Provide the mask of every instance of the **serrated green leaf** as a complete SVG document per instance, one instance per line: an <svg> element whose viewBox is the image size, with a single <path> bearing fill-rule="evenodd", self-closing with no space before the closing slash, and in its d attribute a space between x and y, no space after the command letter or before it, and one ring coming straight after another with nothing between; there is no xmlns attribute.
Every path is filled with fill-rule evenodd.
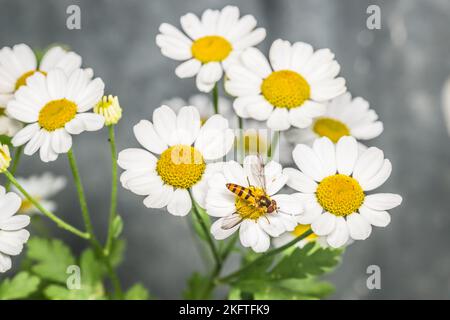
<svg viewBox="0 0 450 320"><path fill-rule="evenodd" d="M117 215L114 219L112 225L112 230L113 236L114 238L118 238L122 232L123 230L123 221L121 217L122 216Z"/></svg>
<svg viewBox="0 0 450 320"><path fill-rule="evenodd" d="M208 292L208 282L209 282L208 278L204 276L199 273L195 272L191 276L188 281L188 285L184 292L183 293L183 297L188 300L194 300L207 299L211 298Z"/></svg>
<svg viewBox="0 0 450 320"><path fill-rule="evenodd" d="M30 239L28 243L28 249L27 256L31 261L35 263L31 268L32 272L44 279L61 283L66 283L67 275L66 271L69 266L75 264L75 259L72 254L70 248L61 241L56 239L52 240L48 240L43 238L36 238L38 237Z"/></svg>
<svg viewBox="0 0 450 320"><path fill-rule="evenodd" d="M22 299L26 298L32 294L37 290L40 283L40 279L36 276L31 275L27 272L24 271L19 273L11 279L5 279L1 282L0 287L0 300Z"/></svg>
<svg viewBox="0 0 450 320"><path fill-rule="evenodd" d="M125 293L124 299L125 297L125 300L148 300L151 298L149 293L147 289L141 284L138 283L134 285Z"/></svg>
<svg viewBox="0 0 450 320"><path fill-rule="evenodd" d="M94 253L92 249L87 249L81 254L80 261L81 277L82 281L81 282L82 286L88 285L89 286L94 286L101 282L103 277L105 273L104 265L98 260Z"/></svg>
<svg viewBox="0 0 450 320"><path fill-rule="evenodd" d="M51 285L44 289L44 294L48 299L53 300L105 300L103 285L100 283L95 286L83 286L79 289L69 289L65 287L58 285Z"/></svg>

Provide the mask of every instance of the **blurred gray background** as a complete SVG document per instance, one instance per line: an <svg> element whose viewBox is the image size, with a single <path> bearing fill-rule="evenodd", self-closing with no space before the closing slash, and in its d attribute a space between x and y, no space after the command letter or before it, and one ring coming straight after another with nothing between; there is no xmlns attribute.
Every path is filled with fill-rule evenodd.
<svg viewBox="0 0 450 320"><path fill-rule="evenodd" d="M236 1L202 0L136 0L82 1L42 0L38 1L16 0L0 0L0 47L23 42L37 48L43 48L55 42L64 43L83 56L83 66L91 66L105 81L108 93L118 95L125 113L118 127L119 149L137 145L132 133L132 126L142 118L150 118L153 110L162 100L175 96L187 97L196 92L193 80L179 80L174 74L175 63L161 55L154 40L162 21L179 26L179 17L187 12L201 13L205 8L221 8L228 4L238 4L243 14L255 14L259 25L267 29L268 37L260 47L266 52L271 42L278 38L308 42L318 48L329 47L335 52L350 91L369 100L386 126L381 137L370 142L384 150L394 167L393 174L382 190L403 194L403 205L392 212L392 222L389 227L375 230L369 240L353 244L345 254L343 262L330 278L338 286L333 298L406 299L433 298L448 299L450 290L450 199L450 141L445 128L441 98L443 84L450 75L450 2L446 0L395 0L391 1L331 0L258 0ZM126 287L140 280L157 296L163 298L179 298L187 277L194 271L202 269L202 260L192 239L187 218L175 218L164 212L147 210L142 203L142 198L120 189L119 211L125 220L124 234L128 244L125 263L119 268L120 275ZM81 135L75 139L75 147L96 228L101 233L106 227L109 198L110 165L107 131ZM20 175L50 171L62 174L68 174L67 158L61 157L57 162L45 165L36 157L27 157L20 169ZM74 188L70 186L60 195L58 213L77 226L82 225ZM370 291L366 287L366 268L372 264L380 265L382 273L382 289ZM70 31L66 27L66 9L69 4L77 4L81 7L82 29ZM372 3L381 7L382 28L371 31L366 28L366 9ZM55 229L53 234L66 239L78 253L85 245L75 238Z"/></svg>

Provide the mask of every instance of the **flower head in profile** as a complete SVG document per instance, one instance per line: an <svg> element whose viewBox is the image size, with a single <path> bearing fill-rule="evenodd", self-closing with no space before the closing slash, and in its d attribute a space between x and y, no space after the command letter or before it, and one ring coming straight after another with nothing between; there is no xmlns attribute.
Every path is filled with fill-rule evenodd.
<svg viewBox="0 0 450 320"><path fill-rule="evenodd" d="M1 144L0 142L0 173L2 173L6 171L9 167L11 162L11 157L10 153L9 148L6 144Z"/></svg>
<svg viewBox="0 0 450 320"><path fill-rule="evenodd" d="M66 181L65 177L59 176L55 176L50 173L45 173L39 176L32 176L28 178L17 178L17 180L22 187L37 201L48 211L54 211L58 208L56 203L50 199L66 187ZM33 204L16 189L13 187L15 192L22 198L22 203L18 212L21 214L35 214L40 212Z"/></svg>
<svg viewBox="0 0 450 320"><path fill-rule="evenodd" d="M213 10L209 9L203 12L201 19L191 12L180 18L182 28L185 34L172 25L164 23L160 26L160 33L156 38L156 43L161 49L163 55L178 61L185 61L176 68L175 72L178 77L183 78L196 77L196 83L199 90L203 92L210 92L214 86L222 77L224 69L237 62L240 53L246 48L257 45L264 39L266 34L263 28L255 28L257 23L255 18L250 15L240 17L239 8L232 6L227 6L221 10Z"/></svg>
<svg viewBox="0 0 450 320"><path fill-rule="evenodd" d="M69 75L81 66L82 62L82 58L74 52L69 52L59 46L54 46L45 53L39 64L36 56L32 49L25 44L17 44L11 48L9 47L3 47L0 51L0 108L6 108L8 101L12 99L15 92L21 87L25 85L28 78L36 73L40 73L45 75L51 70L55 68L59 68Z"/></svg>
<svg viewBox="0 0 450 320"><path fill-rule="evenodd" d="M225 84L226 91L236 97L233 106L237 114L243 118L251 118L261 121L267 121L267 126L274 130L283 131L288 129L292 126L300 128L305 128L311 125L314 118L321 116L325 113L326 107L325 102L338 96L346 91L344 78L337 78L340 68L339 64L334 60L334 54L328 49L322 49L314 51L311 45L300 42L292 43L279 39L272 44L269 54L270 63L262 53L256 48L247 48L240 57L241 64L231 66L227 71L228 79Z"/></svg>
<svg viewBox="0 0 450 320"><path fill-rule="evenodd" d="M72 148L72 135L76 135L86 131L95 131L102 128L105 120L102 116L88 111L92 109L103 95L104 87L103 81L99 78L92 80L92 74L86 70L78 69L68 76L61 69L54 69L45 76L41 73L37 73L27 79L27 85L21 87L15 94L14 99L9 102L7 109L9 115L22 122L26 123L25 127L16 134L12 140L13 146L20 146L25 144L24 153L31 156L40 149L40 160L47 162L56 160L59 154L66 153Z"/></svg>
<svg viewBox="0 0 450 320"><path fill-rule="evenodd" d="M94 107L94 112L104 117L105 119L105 125L108 126L117 124L122 117L122 108L120 107L119 100L117 96L108 95L103 97Z"/></svg>
<svg viewBox="0 0 450 320"><path fill-rule="evenodd" d="M329 138L332 142L337 143L342 136L352 136L359 140L367 140L372 139L380 135L383 130L383 123L378 120L378 116L374 110L370 108L369 103L364 99L360 97L353 98L348 92L332 100L327 105L326 113L315 119L310 127L303 129L294 129L287 132L287 136L289 141L296 144L301 143L312 145L316 138L325 137Z"/></svg>
<svg viewBox="0 0 450 320"><path fill-rule="evenodd" d="M11 256L15 256L20 254L23 248L24 243L26 243L29 237L29 232L24 229L30 222L30 217L25 215L15 215L21 206L21 198L16 194L11 192L7 194L4 187L0 186L0 272L3 273L11 269Z"/></svg>
<svg viewBox="0 0 450 320"><path fill-rule="evenodd" d="M373 147L369 148L362 153L358 151L358 146L355 138L344 136L335 144L329 139L325 137L316 140L312 147L301 144L297 145L293 152L293 158L299 170L291 168L284 169L284 173L289 176L287 183L290 187L300 192L294 195L304 206L305 213L297 218L301 224L310 224L314 233L319 236L326 236L327 243L331 246L336 248L345 245L350 239L357 240L363 240L369 237L373 226L384 227L390 223L390 216L387 210L397 207L403 201L400 195L388 193L367 194L382 185L390 176L392 167L390 161L384 158L384 154L380 149Z"/></svg>
<svg viewBox="0 0 450 320"><path fill-rule="evenodd" d="M211 177L209 181L209 188L206 198L206 210L209 215L220 218L211 226L211 232L217 240L223 240L239 230L240 240L243 246L250 247L256 252L265 252L270 246L270 237L277 237L287 231L293 231L297 224L296 215L302 214L302 207L293 196L278 193L285 184L288 178L283 172L280 164L272 160L264 166L260 156L249 156L245 158L243 166L234 161L225 163L222 171Z"/></svg>
<svg viewBox="0 0 450 320"><path fill-rule="evenodd" d="M220 115L211 116L202 126L199 113L195 107L189 106L181 108L177 114L167 106L161 106L153 112L153 122L143 120L134 127L134 133L138 141L144 149L138 148L127 149L120 152L118 162L119 166L125 170L120 179L123 187L139 195L145 196L144 205L149 208L162 208L167 206L168 213L178 216L188 215L192 207L189 191L197 202L203 207L208 178L221 168L221 163L211 163L224 157L232 147L234 140L233 130L229 129L228 121Z"/></svg>

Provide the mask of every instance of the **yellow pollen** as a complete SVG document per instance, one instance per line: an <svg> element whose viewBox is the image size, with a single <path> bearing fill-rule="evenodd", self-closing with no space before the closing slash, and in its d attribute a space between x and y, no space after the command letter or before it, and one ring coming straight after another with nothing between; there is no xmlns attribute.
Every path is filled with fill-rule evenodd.
<svg viewBox="0 0 450 320"><path fill-rule="evenodd" d="M298 225L297 225L292 233L295 237L301 236L303 234L311 228L311 225L304 225L300 224ZM313 241L319 237L314 233L313 233L311 234L304 239L308 241Z"/></svg>
<svg viewBox="0 0 450 320"><path fill-rule="evenodd" d="M185 189L189 188L196 184L201 179L206 167L202 154L192 146L182 145L176 145L169 148L162 153L160 158L157 162L156 171L164 182L176 188Z"/></svg>
<svg viewBox="0 0 450 320"><path fill-rule="evenodd" d="M266 100L276 107L281 108L287 108L289 109L301 106L304 102L310 98L310 87L307 81L299 74L293 71L287 70L280 70L272 73L262 82L261 89L262 93Z"/></svg>
<svg viewBox="0 0 450 320"><path fill-rule="evenodd" d="M75 103L64 98L65 99L54 100L49 102L42 108L40 112L38 121L40 126L50 132L64 127L66 123L70 122L76 115L77 111L77 106Z"/></svg>
<svg viewBox="0 0 450 320"><path fill-rule="evenodd" d="M348 127L342 122L338 120L333 119L324 117L325 118L320 118L316 120L313 126L313 131L321 137L327 137L336 144L342 136L350 136L350 131Z"/></svg>
<svg viewBox="0 0 450 320"><path fill-rule="evenodd" d="M363 203L365 196L363 190L357 180L349 176L341 174L337 174L324 178L319 184L316 191L316 196L319 203L326 211L337 216L346 216L357 211Z"/></svg>
<svg viewBox="0 0 450 320"><path fill-rule="evenodd" d="M46 75L46 72L38 70L30 70L22 75L16 82L15 86L15 90L17 90L22 86L26 84L26 80L31 76L35 74L36 72L40 72L41 74Z"/></svg>
<svg viewBox="0 0 450 320"><path fill-rule="evenodd" d="M256 220L262 216L267 214L267 207L258 206L254 198L250 198L246 200L237 196L236 195L235 205L237 213L239 213L242 218L247 219L251 219ZM258 198L264 196L271 200L266 194L262 188L257 188L253 186L249 186L255 198Z"/></svg>
<svg viewBox="0 0 450 320"><path fill-rule="evenodd" d="M215 62L219 62L225 60L228 56L232 50L232 46L229 41L224 38L220 36L205 36L194 41L192 45L191 50L193 57L202 62L202 63Z"/></svg>

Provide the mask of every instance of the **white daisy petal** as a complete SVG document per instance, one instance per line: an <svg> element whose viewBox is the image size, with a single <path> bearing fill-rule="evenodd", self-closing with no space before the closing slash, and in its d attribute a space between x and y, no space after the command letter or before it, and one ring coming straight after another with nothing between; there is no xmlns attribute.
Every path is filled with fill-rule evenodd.
<svg viewBox="0 0 450 320"><path fill-rule="evenodd" d="M54 69L48 73L46 78L47 82L47 87L49 95L52 100L56 100L64 98L66 95L67 85L67 81L68 81L67 77L62 70L56 69Z"/></svg>
<svg viewBox="0 0 450 320"><path fill-rule="evenodd" d="M360 214L356 213L352 213L346 217L348 229L349 229L349 233L352 239L357 240L364 240L368 238L370 236L372 228L371 226Z"/></svg>
<svg viewBox="0 0 450 320"><path fill-rule="evenodd" d="M32 155L38 151L39 149L43 144L45 140L45 135L44 131L46 130L41 129L41 130L34 134L33 136L27 144L24 149L24 154L31 156Z"/></svg>
<svg viewBox="0 0 450 320"><path fill-rule="evenodd" d="M66 153L71 149L72 145L72 138L70 134L63 128L56 130L52 133L51 138L51 146L53 150L57 153Z"/></svg>
<svg viewBox="0 0 450 320"><path fill-rule="evenodd" d="M358 148L356 140L352 137L344 136L338 142L336 146L336 161L337 171L341 174L347 175L351 175L355 166L358 156Z"/></svg>
<svg viewBox="0 0 450 320"><path fill-rule="evenodd" d="M392 166L390 161L386 159L385 159L381 168L375 175L368 180L363 182L361 181L359 182L364 191L370 191L375 189L382 185L389 177L392 171Z"/></svg>
<svg viewBox="0 0 450 320"><path fill-rule="evenodd" d="M155 165L157 160L150 152L141 149L133 148L129 148L131 149L126 149L120 152L118 156L118 164L121 168L126 170L130 169L131 170L143 168L147 169L151 169L152 165Z"/></svg>
<svg viewBox="0 0 450 320"><path fill-rule="evenodd" d="M214 83L220 80L223 74L223 70L219 62L210 62L208 63L203 65L198 73L198 81L205 84L209 84Z"/></svg>
<svg viewBox="0 0 450 320"><path fill-rule="evenodd" d="M13 137L12 142L12 143L15 147L23 145L29 141L39 132L40 128L39 124L37 123L33 123L35 124L28 125L21 130Z"/></svg>
<svg viewBox="0 0 450 320"><path fill-rule="evenodd" d="M320 236L325 236L331 233L335 230L336 221L337 217L329 212L325 212L319 216L311 225L311 227L314 233Z"/></svg>
<svg viewBox="0 0 450 320"><path fill-rule="evenodd" d="M201 124L200 115L198 111L195 107L189 106L181 108L178 114L177 119L178 140L180 144L189 145L193 144L199 133Z"/></svg>
<svg viewBox="0 0 450 320"><path fill-rule="evenodd" d="M0 273L3 273L11 269L12 266L11 259L8 255L6 255L0 252Z"/></svg>
<svg viewBox="0 0 450 320"><path fill-rule="evenodd" d="M364 152L358 159L355 165L353 172L353 177L362 183L366 182L374 176L381 168L384 162L384 153L379 149L375 147L371 147Z"/></svg>
<svg viewBox="0 0 450 320"><path fill-rule="evenodd" d="M264 40L266 36L266 30L263 28L259 28L254 30L248 34L237 41L233 43L233 45L236 49L241 50L242 50L249 47L254 46L258 44Z"/></svg>
<svg viewBox="0 0 450 320"><path fill-rule="evenodd" d="M297 166L302 172L310 177L316 181L320 181L326 177L323 167L318 157L314 151L309 147L305 145L297 145L293 151L293 159Z"/></svg>
<svg viewBox="0 0 450 320"><path fill-rule="evenodd" d="M246 179L245 178L245 173L243 168L240 164L235 161L228 161L223 167L223 173L226 179L227 184L228 183L233 183L241 186L248 187L248 183Z"/></svg>
<svg viewBox="0 0 450 320"><path fill-rule="evenodd" d="M379 227L385 227L390 223L391 219L391 217L389 213L385 211L372 210L364 205L363 205L359 208L359 212L363 218L371 224L371 225Z"/></svg>
<svg viewBox="0 0 450 320"><path fill-rule="evenodd" d="M337 217L336 220L335 228L333 232L327 236L327 241L330 246L334 248L339 248L343 246L348 242L349 236L349 231L348 229L346 220L342 217Z"/></svg>
<svg viewBox="0 0 450 320"><path fill-rule="evenodd" d="M201 67L201 62L195 59L191 59L187 61L180 64L175 70L175 74L180 78L189 78L195 76L199 71Z"/></svg>
<svg viewBox="0 0 450 320"><path fill-rule="evenodd" d="M269 54L270 63L275 71L284 70L289 69L291 61L291 46L289 42L281 39L276 39L271 46Z"/></svg>
<svg viewBox="0 0 450 320"><path fill-rule="evenodd" d="M176 125L177 121L177 117L175 113L172 109L164 105L154 110L153 115L153 126L155 130L159 136L167 145L171 146L175 145L179 143Z"/></svg>
<svg viewBox="0 0 450 320"><path fill-rule="evenodd" d="M161 188L155 189L144 199L144 205L148 208L162 208L168 205L172 198L174 191L172 186L166 185L162 185Z"/></svg>
<svg viewBox="0 0 450 320"><path fill-rule="evenodd" d="M212 224L211 228L211 232L215 239L218 240L223 240L227 238L235 232L240 227L240 223L238 223L241 217L237 214L231 216L219 219ZM229 224L232 219L233 223L237 223L233 227L228 229L223 226Z"/></svg>
<svg viewBox="0 0 450 320"><path fill-rule="evenodd" d="M335 151L335 147L331 140L325 137L315 140L313 145L313 149L315 153L320 160L322 164L324 171L324 175L327 176L334 175L336 172L336 161L335 157L336 153Z"/></svg>
<svg viewBox="0 0 450 320"><path fill-rule="evenodd" d="M141 145L148 150L154 153L159 154L163 153L167 149L167 145L160 137L156 132L153 125L150 121L146 120L141 120L138 124L133 127L133 130L136 138Z"/></svg>
<svg viewBox="0 0 450 320"><path fill-rule="evenodd" d="M186 14L180 18L180 22L183 29L186 33L187 34L194 40L204 36L205 32L201 23L199 19L195 14L191 13Z"/></svg>
<svg viewBox="0 0 450 320"><path fill-rule="evenodd" d="M298 170L293 168L286 168L282 171L288 176L288 179L286 183L287 185L295 190L305 193L313 193L316 191L317 187L317 183L310 177Z"/></svg>
<svg viewBox="0 0 450 320"><path fill-rule="evenodd" d="M400 205L402 201L402 197L400 195L388 193L378 193L380 194L375 194L366 196L364 200L364 205L369 208L375 210L381 211L385 210L389 210L396 207Z"/></svg>
<svg viewBox="0 0 450 320"><path fill-rule="evenodd" d="M256 75L263 79L270 75L272 71L270 66L266 58L261 51L255 48L249 48L244 51L240 57L244 66Z"/></svg>
<svg viewBox="0 0 450 320"><path fill-rule="evenodd" d="M167 207L168 212L176 216L186 216L190 211L192 207L192 204L190 196L188 191L184 189L176 189L173 194L173 195L168 204Z"/></svg>
<svg viewBox="0 0 450 320"><path fill-rule="evenodd" d="M285 108L275 108L268 119L267 124L268 127L274 130L279 131L283 131L289 129L290 125L289 114L288 110Z"/></svg>
<svg viewBox="0 0 450 320"><path fill-rule="evenodd" d="M298 200L295 196L283 194L280 194L272 196L272 199L276 201L278 208L280 213L292 215L298 215L302 213L303 211L302 205L298 202Z"/></svg>

